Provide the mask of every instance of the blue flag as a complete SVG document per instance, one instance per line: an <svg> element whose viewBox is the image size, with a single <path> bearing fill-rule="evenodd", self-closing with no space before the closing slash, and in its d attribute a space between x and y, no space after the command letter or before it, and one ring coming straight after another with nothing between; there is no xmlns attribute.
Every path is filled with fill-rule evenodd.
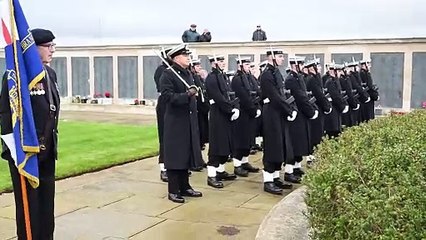
<svg viewBox="0 0 426 240"><path fill-rule="evenodd" d="M39 184L39 177L37 153L39 153L39 144L33 117L33 111L30 96L30 90L45 77L45 72L36 46L20 4L18 0L7 0L8 11L5 15L3 7L2 25L4 41L6 44L5 48L6 70L9 95L9 99L11 110L13 132L8 140L2 136L11 151L12 156L20 174L26 177L30 183L35 189Z"/></svg>

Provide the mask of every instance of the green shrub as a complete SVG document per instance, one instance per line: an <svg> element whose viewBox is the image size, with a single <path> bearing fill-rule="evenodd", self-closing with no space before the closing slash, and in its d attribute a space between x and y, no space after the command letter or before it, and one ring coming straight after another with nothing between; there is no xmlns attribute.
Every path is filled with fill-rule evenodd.
<svg viewBox="0 0 426 240"><path fill-rule="evenodd" d="M312 238L317 239L426 239L426 110L419 110L402 116L391 116L378 119L347 130L337 139L326 140L318 146L315 154L317 162L302 181L308 186L306 201L308 207L308 214L312 229Z"/></svg>

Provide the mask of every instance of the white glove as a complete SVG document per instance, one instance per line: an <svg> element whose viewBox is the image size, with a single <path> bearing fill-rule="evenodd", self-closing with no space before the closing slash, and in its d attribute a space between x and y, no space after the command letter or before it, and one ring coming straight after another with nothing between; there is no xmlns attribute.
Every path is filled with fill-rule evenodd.
<svg viewBox="0 0 426 240"><path fill-rule="evenodd" d="M289 120L290 122L295 120L297 116L297 111L293 111L292 114L292 116L288 116L287 118L288 122Z"/></svg>
<svg viewBox="0 0 426 240"><path fill-rule="evenodd" d="M239 118L240 112L240 110L235 108L233 109L232 110L233 115L231 117L231 121L233 121Z"/></svg>
<svg viewBox="0 0 426 240"><path fill-rule="evenodd" d="M360 104L357 104L356 108L352 109L355 111L359 109L360 108Z"/></svg>
<svg viewBox="0 0 426 240"><path fill-rule="evenodd" d="M371 101L371 98L369 96L368 99L364 102L367 103Z"/></svg>
<svg viewBox="0 0 426 240"><path fill-rule="evenodd" d="M259 109L257 109L255 118L257 118L261 116L261 110Z"/></svg>
<svg viewBox="0 0 426 240"><path fill-rule="evenodd" d="M314 116L311 118L309 118L313 120L317 118L318 118L319 113L318 110L315 110Z"/></svg>
<svg viewBox="0 0 426 240"><path fill-rule="evenodd" d="M380 101L380 96L378 96L376 101Z"/></svg>
<svg viewBox="0 0 426 240"><path fill-rule="evenodd" d="M328 112L324 112L324 114L328 115L329 114L332 112L333 108L331 106L330 109Z"/></svg>
<svg viewBox="0 0 426 240"><path fill-rule="evenodd" d="M347 113L349 111L349 107L347 104L342 112L343 113Z"/></svg>

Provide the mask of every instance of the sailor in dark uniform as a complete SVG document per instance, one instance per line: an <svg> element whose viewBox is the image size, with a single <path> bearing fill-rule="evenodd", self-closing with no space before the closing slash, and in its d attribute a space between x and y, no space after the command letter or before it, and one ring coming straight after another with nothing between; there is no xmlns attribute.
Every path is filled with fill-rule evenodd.
<svg viewBox="0 0 426 240"><path fill-rule="evenodd" d="M329 100L332 104L333 111L330 114L326 115L325 122L325 128L326 134L330 137L337 137L341 133L342 129L342 114L348 112L349 108L346 97L342 93L342 91L339 80L340 75L337 75L337 69L343 69L344 67L343 65L339 65L332 63L334 64L328 64L329 67L328 76L324 85L330 95Z"/></svg>
<svg viewBox="0 0 426 240"><path fill-rule="evenodd" d="M303 159L303 156L307 156L311 154L312 144L311 146L310 124L310 120L318 118L319 112L314 100L307 94L306 84L303 78L305 73L300 73L303 68L304 58L300 57L294 57L289 59L289 65L291 66L291 70L285 81L285 88L291 91L291 95L294 96L299 113L296 118L295 121L290 123L290 134L292 142L294 156L293 160L285 164L285 175L284 179L289 182L296 183L300 183L300 179L304 172L301 168L301 163Z"/></svg>
<svg viewBox="0 0 426 240"><path fill-rule="evenodd" d="M225 164L232 153L233 146L232 133L232 122L239 118L240 113L238 100L231 88L231 83L224 71L225 67L225 60L224 56L214 56L208 58L212 66L212 71L206 79L206 86L210 104L209 135L209 147L207 168L208 172L207 184L215 188L223 188L222 180L232 180L236 179L236 175L225 171Z"/></svg>
<svg viewBox="0 0 426 240"><path fill-rule="evenodd" d="M324 124L325 116L331 113L332 109L331 104L326 96L323 85L319 69L316 67L320 65L319 59L313 59L305 64L305 67L308 71L308 75L306 79L306 85L307 91L312 93L312 95L316 98L316 102L315 102L318 107L319 113L318 118L310 121L311 127L310 135L311 137L311 150L320 143L322 138L325 134L324 129ZM309 155L307 159L307 163L313 162L313 156Z"/></svg>
<svg viewBox="0 0 426 240"><path fill-rule="evenodd" d="M233 133L232 137L233 141L233 145L232 154L234 166L234 173L238 176L247 177L249 172L258 172L260 168L253 167L249 162L248 156L249 158L251 143L253 138L256 125L256 119L260 117L261 113L259 105L260 98L256 96L258 95L256 83L252 81L250 74L250 69L251 57L242 57L236 59L238 65L238 69L231 83L232 88L237 98L239 98L240 108L240 117L232 123L232 127Z"/></svg>
<svg viewBox="0 0 426 240"><path fill-rule="evenodd" d="M45 72L46 76L30 90L31 103L35 126L40 146L40 153L38 154L39 186L35 189L27 182L27 192L30 216L32 239L53 239L54 229L54 206L55 184L55 163L57 158L58 126L58 121L60 102L56 73L53 69L48 66L52 59L52 55L55 51L55 44L52 42L55 38L51 31L43 29L33 29L31 32L38 49L42 62L46 70ZM17 232L18 239L27 239L20 175L12 157L11 150L6 146L10 146L10 138L13 134L7 75L5 74L3 79L0 102L1 136L4 142L3 147L2 158L8 160L13 186L15 199Z"/></svg>
<svg viewBox="0 0 426 240"><path fill-rule="evenodd" d="M349 74L349 71L347 71L348 75L344 70L338 70L341 75L339 79L342 90L347 97L348 97L347 101L349 106L349 111L346 113L342 114L342 123L346 128L351 127L357 125L358 120L356 117L356 113L359 109L360 108L359 95L355 94L355 92L353 88L351 78ZM345 70L347 69L346 64L344 64L345 68Z"/></svg>
<svg viewBox="0 0 426 240"><path fill-rule="evenodd" d="M185 201L183 196L194 197L201 197L203 193L193 190L189 183L189 174L188 169L202 166L201 150L199 140L199 131L198 127L196 95L198 94L198 88L195 84L192 75L188 69L190 62L190 52L186 44L181 44L171 50L166 54L173 62L172 68L165 69L160 79L161 96L163 96L166 104L166 109L164 119L164 161L168 177L168 199L174 202L181 203Z"/></svg>
<svg viewBox="0 0 426 240"><path fill-rule="evenodd" d="M374 84L371 76L370 67L369 68L370 61L368 60L363 60L361 61L360 62L360 75L362 82L363 87L367 92L371 99L370 101L366 102L362 112L363 118L366 122L375 118L374 103L375 101L379 101L380 99L379 92L379 88Z"/></svg>
<svg viewBox="0 0 426 240"><path fill-rule="evenodd" d="M260 138L262 135L262 118L260 117L255 120L255 122L256 122L251 143L251 147L250 154L254 154L258 151L263 151L262 145L264 144L260 143L257 143L256 139ZM259 107L261 111L262 110L261 91L260 84L258 78L257 79L255 75L256 73L255 65L252 61L252 63L250 67L250 79L252 83L255 87L256 95L256 103ZM260 66L259 68L259 74L263 71ZM267 65L267 60L262 67L263 68Z"/></svg>
<svg viewBox="0 0 426 240"><path fill-rule="evenodd" d="M158 66L154 74L154 79L158 95L159 95L157 101L156 110L157 126L159 145L159 155L158 159L160 168L160 179L164 182L168 181L166 169L164 165L164 146L163 142L164 128L164 116L166 108L166 103L161 95L160 84L160 79L162 74L167 67L166 63L162 63L162 64ZM171 60L167 57L167 53L172 49L170 48L162 48L161 51L162 58L168 61L169 65L172 64Z"/></svg>
<svg viewBox="0 0 426 240"><path fill-rule="evenodd" d="M294 100L285 89L284 80L278 68L283 63L284 59L283 51L278 49L269 49L266 53L268 57L268 63L264 70L259 77L261 87L263 104L264 103L262 116L263 122L263 135L264 145L263 166L264 164L263 173L264 191L274 194L282 194L282 190L292 188L292 184L284 183L280 178L280 172L283 162L293 159L291 138L290 138L288 121L294 121L298 114L293 104Z"/></svg>
<svg viewBox="0 0 426 240"><path fill-rule="evenodd" d="M368 93L362 88L361 84L361 80L359 75L356 71L356 67L358 66L359 62L355 61L353 61L346 64L345 70L350 80L355 98L357 99L360 106L357 111L352 109L352 117L356 125L360 124L361 120L361 107L365 101L367 101L369 97Z"/></svg>
<svg viewBox="0 0 426 240"><path fill-rule="evenodd" d="M205 144L208 143L208 135L209 125L208 127L209 122L208 118L210 106L209 101L206 90L205 80L200 76L202 68L200 59L191 59L190 69L194 79L195 84L199 89L199 93L197 97L198 122L199 124L200 140L201 150L205 150ZM201 171L206 164L202 167L197 168L193 168L190 170L197 171Z"/></svg>

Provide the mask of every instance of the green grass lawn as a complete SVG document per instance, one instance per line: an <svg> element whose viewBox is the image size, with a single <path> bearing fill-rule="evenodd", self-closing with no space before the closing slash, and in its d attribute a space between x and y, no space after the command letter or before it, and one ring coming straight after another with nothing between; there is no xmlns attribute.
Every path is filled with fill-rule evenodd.
<svg viewBox="0 0 426 240"><path fill-rule="evenodd" d="M149 126L139 126L83 122L61 121L59 127L59 159L57 163L56 175L58 179L98 170L143 158L156 155L158 152L157 130L155 125ZM6 191L11 190L11 181L7 162L0 159L0 193Z"/></svg>

